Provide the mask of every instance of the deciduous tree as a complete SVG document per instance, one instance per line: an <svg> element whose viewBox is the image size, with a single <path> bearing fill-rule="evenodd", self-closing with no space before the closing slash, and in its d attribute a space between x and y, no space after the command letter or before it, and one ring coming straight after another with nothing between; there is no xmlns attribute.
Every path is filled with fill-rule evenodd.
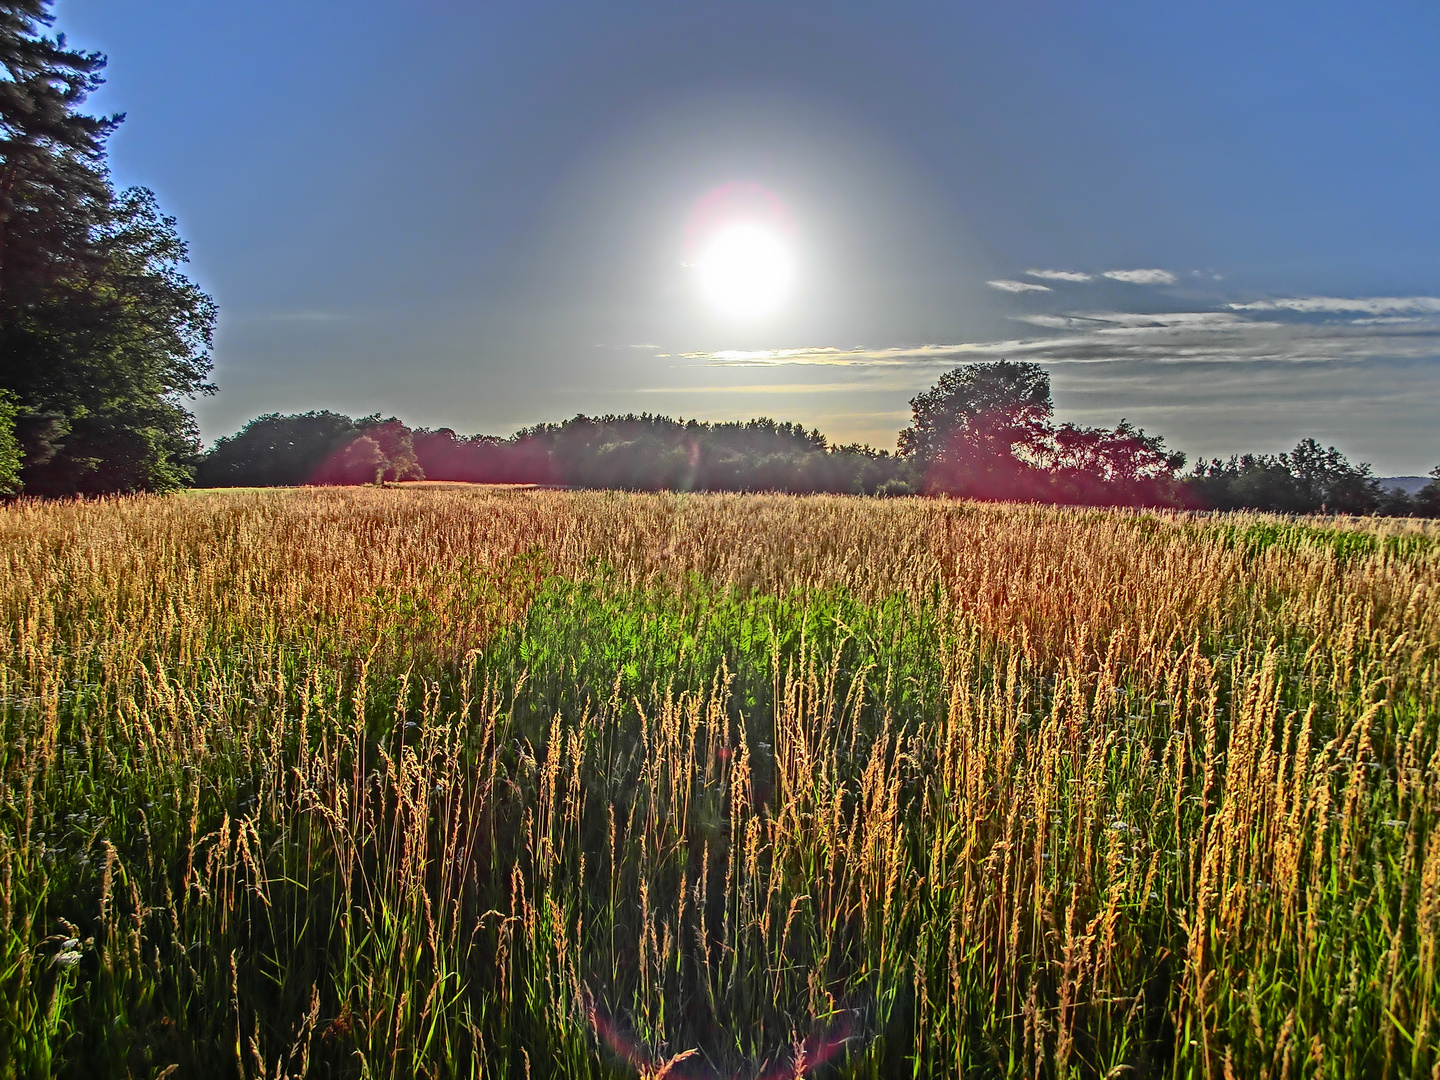
<svg viewBox="0 0 1440 1080"><path fill-rule="evenodd" d="M373 420L364 426L364 436L376 443L382 455L383 465L377 479L377 483L385 481L422 480L426 476L416 457L411 430L394 417L383 421Z"/></svg>
<svg viewBox="0 0 1440 1080"><path fill-rule="evenodd" d="M341 452L339 462L345 482L355 484L372 482L378 486L383 483L383 477L388 463L385 454L377 441L367 435L361 435L347 444Z"/></svg>

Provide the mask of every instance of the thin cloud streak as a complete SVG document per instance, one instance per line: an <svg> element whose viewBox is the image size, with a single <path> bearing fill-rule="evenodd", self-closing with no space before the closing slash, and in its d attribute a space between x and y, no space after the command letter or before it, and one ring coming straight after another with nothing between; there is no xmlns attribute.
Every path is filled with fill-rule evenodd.
<svg viewBox="0 0 1440 1080"><path fill-rule="evenodd" d="M986 284L992 288L997 290L1014 293L1039 292L1051 292L1050 287L1034 283L1005 279L987 281Z"/></svg>
<svg viewBox="0 0 1440 1080"><path fill-rule="evenodd" d="M1074 283L1090 282L1094 276L1086 272L1045 269L1030 269L1025 271L1027 275L1041 279Z"/></svg>
<svg viewBox="0 0 1440 1080"><path fill-rule="evenodd" d="M1410 313L1431 314L1440 313L1440 297L1414 297L1337 298L1333 297L1302 297L1227 304L1228 309L1239 311L1289 311L1308 314L1360 313L1378 315Z"/></svg>
<svg viewBox="0 0 1440 1080"><path fill-rule="evenodd" d="M1103 276L1109 279L1126 283L1145 285L1173 285L1176 281L1175 274L1162 269L1134 269L1132 270L1117 270L1105 271Z"/></svg>

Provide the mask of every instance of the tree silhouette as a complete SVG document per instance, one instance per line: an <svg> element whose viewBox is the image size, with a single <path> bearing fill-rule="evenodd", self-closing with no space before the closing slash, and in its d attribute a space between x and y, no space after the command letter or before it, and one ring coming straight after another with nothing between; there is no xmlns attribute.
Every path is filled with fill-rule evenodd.
<svg viewBox="0 0 1440 1080"><path fill-rule="evenodd" d="M199 486L214 487L247 486L288 486L314 482L327 459L356 435L359 427L351 417L328 411L312 411L295 415L265 414L249 422L235 435L219 439L197 467L196 479Z"/></svg>
<svg viewBox="0 0 1440 1080"><path fill-rule="evenodd" d="M1379 510L1385 497L1368 464L1353 465L1336 447L1323 448L1314 438L1301 439L1293 451L1276 455L1252 454L1198 463L1194 472L1186 478L1187 484L1205 506L1215 509L1255 509L1289 513L1314 513L1324 511L1364 515ZM1399 508L1391 498L1391 511Z"/></svg>
<svg viewBox="0 0 1440 1080"><path fill-rule="evenodd" d="M1165 449L1163 437L1149 436L1123 419L1114 430L1054 424L1048 374L1039 365L1002 360L957 368L943 375L932 389L912 399L913 424L900 435L901 452L922 470L924 491L976 498L1100 505L1184 505L1187 495L1175 475L1185 455Z"/></svg>
<svg viewBox="0 0 1440 1080"><path fill-rule="evenodd" d="M416 456L411 430L393 417L384 421L372 420L363 426L364 434L361 441L368 440L375 442L381 456L381 462L375 482L425 479L425 473Z"/></svg>
<svg viewBox="0 0 1440 1080"><path fill-rule="evenodd" d="M1086 428L1070 424L1061 425L1042 446L1037 460L1048 472L1051 497L1056 502L1086 505L1181 506L1190 501L1176 473L1185 463L1185 453L1167 450L1162 436L1149 436L1123 418L1114 429Z"/></svg>
<svg viewBox="0 0 1440 1080"><path fill-rule="evenodd" d="M206 382L216 310L213 300L180 273L188 253L172 219L162 214L152 192L137 187L116 195L105 170L105 140L122 118L86 116L78 110L99 83L104 57L67 49L63 37L49 39L40 32L50 24L50 0L0 0L0 177L0 387L14 392L26 493L56 495L172 489L188 483L200 443L184 398L215 389Z"/></svg>
<svg viewBox="0 0 1440 1080"><path fill-rule="evenodd" d="M1415 510L1420 516L1436 518L1440 518L1440 464L1428 473L1433 479L1418 492L1414 498Z"/></svg>
<svg viewBox="0 0 1440 1080"><path fill-rule="evenodd" d="M912 399L913 422L899 437L900 453L923 469L925 490L984 498L1024 498L1033 496L1038 483L1034 463L1050 431L1049 422L1053 412L1048 374L1040 365L1003 360L957 368L941 376L934 388Z"/></svg>

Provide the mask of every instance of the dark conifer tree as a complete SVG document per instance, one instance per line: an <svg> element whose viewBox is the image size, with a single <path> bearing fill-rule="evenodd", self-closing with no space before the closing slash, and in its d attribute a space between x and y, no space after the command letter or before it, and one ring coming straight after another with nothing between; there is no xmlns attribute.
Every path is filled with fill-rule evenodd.
<svg viewBox="0 0 1440 1080"><path fill-rule="evenodd" d="M0 79L0 247L0 297L9 305L23 305L39 292L94 260L88 244L91 229L100 222L111 195L105 172L105 141L124 116L94 117L78 111L86 99L100 84L105 58L98 53L69 49L63 36L51 39L40 31L51 24L50 0L0 0L0 60L9 78Z"/></svg>

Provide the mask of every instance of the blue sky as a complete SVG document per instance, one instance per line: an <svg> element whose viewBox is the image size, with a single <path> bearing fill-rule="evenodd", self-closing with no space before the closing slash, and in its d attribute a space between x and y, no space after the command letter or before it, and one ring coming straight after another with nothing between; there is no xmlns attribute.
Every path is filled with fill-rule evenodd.
<svg viewBox="0 0 1440 1080"><path fill-rule="evenodd" d="M377 3L365 0L200 5L179 0L60 0L57 30L110 56L109 83L92 105L130 116L111 144L116 180L153 187L192 244L193 272L221 303L215 396L197 407L207 439L230 432L256 413L327 407L494 434L579 412L654 411L713 419L769 415L818 425L833 436L892 446L912 396L957 362L1002 356L1046 363L1062 418L1101 425L1126 416L1195 456L1285 448L1310 433L1389 474L1423 472L1440 460L1440 8L1433 4L907 3ZM766 318L741 322L705 307L683 253L686 221L705 192L731 181L765 186L787 207L797 268L791 295Z"/></svg>

